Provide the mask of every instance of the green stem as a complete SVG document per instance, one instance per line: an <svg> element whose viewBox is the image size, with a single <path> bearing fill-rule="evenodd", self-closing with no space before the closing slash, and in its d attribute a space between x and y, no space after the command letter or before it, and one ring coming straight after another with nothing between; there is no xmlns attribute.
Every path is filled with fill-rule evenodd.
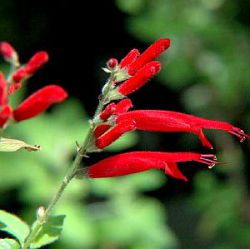
<svg viewBox="0 0 250 249"><path fill-rule="evenodd" d="M28 249L33 241L34 241L44 225L48 222L48 219L52 211L58 202L64 192L64 191L71 181L75 176L80 166L83 157L86 157L88 153L88 147L90 146L93 139L93 133L96 127L96 124L91 124L88 134L85 139L82 146L78 149L77 154L71 166L68 170L59 187L55 194L51 200L43 215L41 216L38 215L36 219L31 228L31 232L26 239L21 249ZM104 93L98 104L93 120L100 114L103 109L106 102L106 97L112 87L114 76L112 73L106 84L106 88Z"/></svg>

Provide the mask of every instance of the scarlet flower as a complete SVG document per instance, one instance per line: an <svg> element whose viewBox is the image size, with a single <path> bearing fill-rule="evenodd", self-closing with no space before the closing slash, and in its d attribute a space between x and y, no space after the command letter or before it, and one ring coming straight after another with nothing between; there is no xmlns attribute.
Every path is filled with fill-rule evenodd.
<svg viewBox="0 0 250 249"><path fill-rule="evenodd" d="M91 166L87 169L87 173L90 178L101 178L122 176L149 170L152 169L164 169L166 174L174 178L180 179L185 181L189 180L181 172L178 168L177 163L182 162L196 161L207 165L211 168L216 164L220 164L216 160L216 156L212 154L203 154L188 152L177 152L173 153L161 152L145 152L138 151L136 152L132 152L120 154L102 160Z"/></svg>
<svg viewBox="0 0 250 249"><path fill-rule="evenodd" d="M128 111L129 109L133 107L133 105L130 99L127 98L120 101L116 104L113 102L106 106L106 107L102 113L100 114L100 118L104 121L106 121L109 117L113 115L117 115Z"/></svg>
<svg viewBox="0 0 250 249"><path fill-rule="evenodd" d="M5 105L1 107L0 114L0 128L3 128L4 126L12 115L12 110L10 106L9 105Z"/></svg>
<svg viewBox="0 0 250 249"><path fill-rule="evenodd" d="M0 53L4 58L6 61L15 62L16 62L18 58L17 59L17 54L14 48L7 42L0 42Z"/></svg>
<svg viewBox="0 0 250 249"><path fill-rule="evenodd" d="M0 72L0 107L6 104L7 104L7 86L8 84L4 77L3 73Z"/></svg>
<svg viewBox="0 0 250 249"><path fill-rule="evenodd" d="M214 129L223 130L228 132L240 138L240 141L243 142L246 138L250 138L244 131L239 128L234 126L229 123L221 121L207 119L191 115L178 112L169 111L151 110L139 110L135 111L132 111L118 115L116 119L117 124L126 120L131 120L135 121L136 129L143 130L151 131L174 132L191 132L197 135L201 141L203 145L208 147L208 148L212 149L213 147L204 134L202 129Z"/></svg>
<svg viewBox="0 0 250 249"><path fill-rule="evenodd" d="M45 51L40 51L33 55L26 65L25 66L26 71L28 75L29 75L33 74L47 62L49 58L48 53Z"/></svg>
<svg viewBox="0 0 250 249"><path fill-rule="evenodd" d="M139 57L140 53L138 49L133 49L121 60L120 65L120 69L122 69L129 66L132 63Z"/></svg>
<svg viewBox="0 0 250 249"><path fill-rule="evenodd" d="M19 122L20 121L28 119L38 115L44 111L54 103L58 103L64 100L68 96L65 90L59 86L55 85L50 85L42 88L36 92L34 93L25 100L14 110L13 115L14 119Z"/></svg>
<svg viewBox="0 0 250 249"><path fill-rule="evenodd" d="M107 124L101 124L99 125L95 128L94 133L95 138L98 138L111 128L111 125Z"/></svg>
<svg viewBox="0 0 250 249"><path fill-rule="evenodd" d="M41 51L39 52L38 52L34 55L31 58L26 64L18 69L12 76L13 81L17 83L18 82L20 82L26 79L36 72L39 69L48 61L49 57L46 51Z"/></svg>
<svg viewBox="0 0 250 249"><path fill-rule="evenodd" d="M134 62L130 63L127 69L128 74L132 76L141 68L149 62L154 60L162 53L167 49L170 47L170 39L164 38L157 41L147 48Z"/></svg>
<svg viewBox="0 0 250 249"><path fill-rule="evenodd" d="M96 147L100 149L102 149L106 147L115 141L120 137L127 132L135 129L135 122L132 120L124 120L109 130L105 131L105 133L100 136L96 139ZM100 130L98 130L98 135L95 131L96 136L101 134Z"/></svg>
<svg viewBox="0 0 250 249"><path fill-rule="evenodd" d="M144 85L155 75L160 71L161 67L161 66L160 62L156 61L153 61L148 63L139 70L135 75L124 82L118 87L118 91L122 96L126 96L142 87Z"/></svg>

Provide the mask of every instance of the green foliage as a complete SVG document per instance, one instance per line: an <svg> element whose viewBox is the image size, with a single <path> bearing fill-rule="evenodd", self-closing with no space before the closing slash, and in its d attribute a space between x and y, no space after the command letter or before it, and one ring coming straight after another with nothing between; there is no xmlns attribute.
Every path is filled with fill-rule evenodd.
<svg viewBox="0 0 250 249"><path fill-rule="evenodd" d="M16 241L12 239L0 239L0 249L20 249L20 247L17 241Z"/></svg>
<svg viewBox="0 0 250 249"><path fill-rule="evenodd" d="M39 248L51 243L52 243L58 239L61 234L64 220L65 216L63 215L60 215L56 216L51 216L48 221L42 228L38 234L36 238L31 244L30 248L35 249L35 248Z"/></svg>
<svg viewBox="0 0 250 249"><path fill-rule="evenodd" d="M17 216L9 213L3 210L0 210L0 230L6 232L14 237L22 244L29 233L29 226ZM6 243L8 243L7 240Z"/></svg>

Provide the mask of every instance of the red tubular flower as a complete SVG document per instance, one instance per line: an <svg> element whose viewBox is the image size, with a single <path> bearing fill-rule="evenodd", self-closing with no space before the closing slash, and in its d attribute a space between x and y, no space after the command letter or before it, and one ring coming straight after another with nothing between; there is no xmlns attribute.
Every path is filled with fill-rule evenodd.
<svg viewBox="0 0 250 249"><path fill-rule="evenodd" d="M128 111L129 109L133 107L133 105L130 99L126 98L118 102L117 104L113 103L113 102L106 106L106 108L104 110L100 115L100 117L103 121L107 121L109 117L113 115L117 115Z"/></svg>
<svg viewBox="0 0 250 249"><path fill-rule="evenodd" d="M26 68L27 67L24 66L20 67L17 71L16 70L12 76L12 80L15 82L20 82L27 78L29 76L26 70Z"/></svg>
<svg viewBox="0 0 250 249"><path fill-rule="evenodd" d="M164 38L159 40L154 43L149 47L139 56L137 60L130 64L127 71L129 75L133 75L141 68L146 64L149 62L154 60L155 59L162 53L167 49L170 47L170 39Z"/></svg>
<svg viewBox="0 0 250 249"><path fill-rule="evenodd" d="M55 85L49 85L39 90L33 94L20 104L17 108L13 113L14 118L16 121L20 121L28 119L33 117L41 113L47 109L50 106L55 103L61 102L62 101L68 96L64 89L59 86Z"/></svg>
<svg viewBox="0 0 250 249"><path fill-rule="evenodd" d="M107 124L101 124L96 127L94 132L95 138L98 138L111 128L111 125Z"/></svg>
<svg viewBox="0 0 250 249"><path fill-rule="evenodd" d="M115 141L121 136L125 133L127 132L135 129L135 122L131 120L126 120L121 122L106 132L101 136L97 138L96 142L96 146L97 148L102 149L106 147Z"/></svg>
<svg viewBox="0 0 250 249"><path fill-rule="evenodd" d="M10 95L14 93L14 92L20 88L21 88L22 84L19 82L16 82L12 83L9 87L8 91L8 95Z"/></svg>
<svg viewBox="0 0 250 249"><path fill-rule="evenodd" d="M132 101L128 98L124 99L118 102L115 109L113 113L114 115L118 115L126 112L131 108L133 107Z"/></svg>
<svg viewBox="0 0 250 249"><path fill-rule="evenodd" d="M161 66L160 62L156 61L153 61L148 63L137 72L134 76L127 80L118 87L118 91L121 95L126 96L131 93L137 90L147 83L147 81L159 72L161 68Z"/></svg>
<svg viewBox="0 0 250 249"><path fill-rule="evenodd" d="M132 63L135 62L138 57L139 57L140 53L138 49L133 49L121 60L120 65L120 69L127 67Z"/></svg>
<svg viewBox="0 0 250 249"><path fill-rule="evenodd" d="M1 42L0 45L0 53L4 58L7 61L13 61L17 60L17 54L15 50L9 43L5 42Z"/></svg>
<svg viewBox="0 0 250 249"><path fill-rule="evenodd" d="M49 58L48 53L44 51L39 51L41 52L38 52L33 56L31 58L25 66L26 73L29 75L34 74L34 72L35 72L47 62Z"/></svg>
<svg viewBox="0 0 250 249"><path fill-rule="evenodd" d="M100 118L104 121L106 121L113 113L116 108L116 104L114 103L109 103L111 104L107 105L100 115Z"/></svg>
<svg viewBox="0 0 250 249"><path fill-rule="evenodd" d="M203 145L211 149L213 148L211 144L205 136L202 129L217 129L226 131L240 138L240 141L243 142L247 138L249 139L250 137L246 134L239 128L235 127L229 123L215 120L211 120L202 118L187 114L176 112L170 111L148 110L139 110L137 111L133 111L119 115L116 119L116 123L119 123L129 119L135 121L136 125L136 129L143 130L153 131L172 132L191 132L197 135L201 141Z"/></svg>
<svg viewBox="0 0 250 249"><path fill-rule="evenodd" d="M0 107L6 104L7 104L7 84L8 84L4 77L4 76L0 71Z"/></svg>
<svg viewBox="0 0 250 249"><path fill-rule="evenodd" d="M10 106L8 105L4 105L6 106L3 106L0 112L0 128L3 128L6 123L8 120L12 115L12 110Z"/></svg>
<svg viewBox="0 0 250 249"><path fill-rule="evenodd" d="M164 169L166 174L172 177L186 181L188 180L181 172L178 168L177 163L180 162L196 161L207 165L211 168L216 164L220 164L216 160L215 155L209 154L203 154L188 152L178 152L174 153L158 152L133 152L125 153L106 158L89 167L87 171L88 176L92 178L101 178L121 176L140 172L145 171L152 169Z"/></svg>

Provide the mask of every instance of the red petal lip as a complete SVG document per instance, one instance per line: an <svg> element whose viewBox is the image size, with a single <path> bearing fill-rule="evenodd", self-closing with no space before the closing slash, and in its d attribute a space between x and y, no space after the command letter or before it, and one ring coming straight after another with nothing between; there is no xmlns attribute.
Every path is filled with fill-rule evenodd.
<svg viewBox="0 0 250 249"><path fill-rule="evenodd" d="M61 87L56 85L49 85L39 90L30 96L19 105L16 110L14 110L13 114L14 118L16 121L20 121L28 119L40 114L53 104L58 103L64 100L68 95L66 91Z"/></svg>
<svg viewBox="0 0 250 249"><path fill-rule="evenodd" d="M173 153L161 152L150 152L146 151L144 152L138 151L136 152L132 152L120 154L104 159L89 167L87 171L89 177L94 178L100 178L120 176L136 173L152 169L164 169L165 173L175 178L180 179L187 181L187 178L182 174L178 168L176 163L181 162L195 161L211 166L217 164L215 155L207 154L209 155L189 152L177 152Z"/></svg>

